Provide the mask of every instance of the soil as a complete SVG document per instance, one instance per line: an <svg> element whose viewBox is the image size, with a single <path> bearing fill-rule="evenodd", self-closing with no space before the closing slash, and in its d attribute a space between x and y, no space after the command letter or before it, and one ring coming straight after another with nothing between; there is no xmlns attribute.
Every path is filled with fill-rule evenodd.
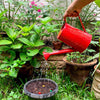
<svg viewBox="0 0 100 100"><path fill-rule="evenodd" d="M44 81L46 80L42 81L38 80L40 81L34 81L29 84L26 86L26 90L32 93L37 94L46 94L53 91L56 87L55 84L49 81Z"/></svg>

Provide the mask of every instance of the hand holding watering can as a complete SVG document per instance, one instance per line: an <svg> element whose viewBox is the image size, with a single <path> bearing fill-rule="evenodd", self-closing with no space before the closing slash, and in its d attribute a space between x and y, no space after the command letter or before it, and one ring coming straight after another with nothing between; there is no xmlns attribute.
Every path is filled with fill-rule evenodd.
<svg viewBox="0 0 100 100"><path fill-rule="evenodd" d="M85 29L81 19L79 15L78 13L78 15L79 19L81 23L82 27L84 31L78 29L73 27L65 22L62 27L57 37L57 38L66 44L72 47L72 49L66 49L57 51L50 53L43 52L43 53L45 60L48 60L49 56L59 54L72 52L79 51L80 53L84 51L89 45L91 41L92 37L92 35L88 34Z"/></svg>

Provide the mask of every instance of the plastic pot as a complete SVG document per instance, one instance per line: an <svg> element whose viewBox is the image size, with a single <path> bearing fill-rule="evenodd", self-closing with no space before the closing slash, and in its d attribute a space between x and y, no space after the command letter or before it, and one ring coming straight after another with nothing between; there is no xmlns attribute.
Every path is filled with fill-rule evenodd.
<svg viewBox="0 0 100 100"><path fill-rule="evenodd" d="M39 99L43 99L51 97L55 95L56 92L57 94L58 89L58 85L53 81L50 79L42 78L38 78L40 79L36 79L28 81L24 86L24 93L30 97L32 98ZM43 82L51 82L54 86L55 84L55 89L51 91L53 92L51 92L43 94L42 93L40 94L33 93L28 91L27 86L32 83L36 82L40 82L38 81Z"/></svg>

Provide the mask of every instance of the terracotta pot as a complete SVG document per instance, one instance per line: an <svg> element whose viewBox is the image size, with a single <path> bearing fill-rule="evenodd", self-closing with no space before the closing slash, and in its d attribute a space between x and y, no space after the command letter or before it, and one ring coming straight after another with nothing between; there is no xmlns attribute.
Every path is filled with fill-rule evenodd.
<svg viewBox="0 0 100 100"><path fill-rule="evenodd" d="M17 78L21 78L23 81L26 77L28 79L32 77L33 75L33 66L32 66L28 63L27 63L23 65L19 70Z"/></svg>
<svg viewBox="0 0 100 100"><path fill-rule="evenodd" d="M94 76L92 85L91 92L93 91L95 96L97 100L100 100L100 70L98 69L97 69ZM97 65L95 65L94 68L95 69Z"/></svg>
<svg viewBox="0 0 100 100"><path fill-rule="evenodd" d="M53 44L53 49L55 50L59 50L63 47L62 46L63 43L59 41L54 41L52 42Z"/></svg>
<svg viewBox="0 0 100 100"><path fill-rule="evenodd" d="M66 60L66 57L63 58L63 59L66 63L65 73L66 71L67 73L70 77L70 80L75 82L80 86L82 86L89 74L94 65L97 63L97 59L95 59L92 61L88 63L81 63L83 64L79 63L76 63L70 62Z"/></svg>

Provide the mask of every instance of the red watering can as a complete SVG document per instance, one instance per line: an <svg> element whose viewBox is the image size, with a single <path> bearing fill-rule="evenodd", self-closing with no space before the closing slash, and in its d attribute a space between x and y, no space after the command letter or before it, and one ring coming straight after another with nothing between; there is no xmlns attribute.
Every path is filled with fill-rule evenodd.
<svg viewBox="0 0 100 100"><path fill-rule="evenodd" d="M79 15L78 13L78 16L81 23L82 27L84 31L78 29L71 26L65 22L60 31L57 37L58 39L62 41L66 44L72 47L72 49L66 49L53 52L50 53L44 52L43 53L45 60L48 60L49 56L59 54L72 52L79 51L80 53L84 51L89 45L91 41L92 37L92 35L88 34L85 29L81 19Z"/></svg>

